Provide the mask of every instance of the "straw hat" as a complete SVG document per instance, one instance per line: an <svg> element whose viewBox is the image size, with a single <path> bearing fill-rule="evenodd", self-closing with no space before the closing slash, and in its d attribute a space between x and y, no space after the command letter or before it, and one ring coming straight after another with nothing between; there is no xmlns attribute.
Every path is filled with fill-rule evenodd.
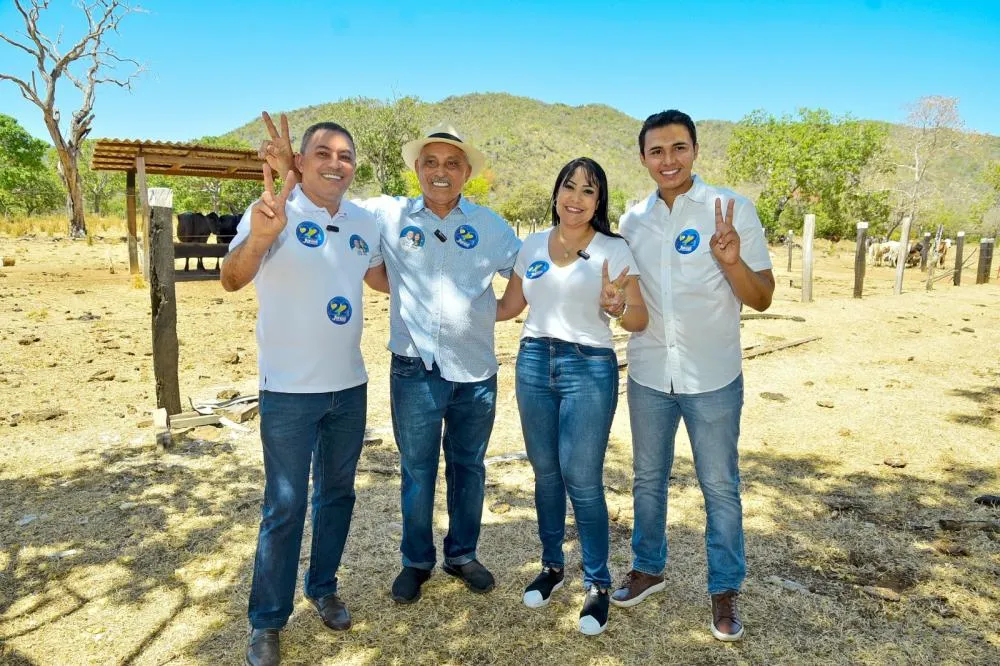
<svg viewBox="0 0 1000 666"><path fill-rule="evenodd" d="M416 162L423 147L428 144L437 142L446 143L457 147L465 153L471 168L470 178L476 177L484 168L486 161L485 155L477 149L463 141L457 130L451 125L447 123L440 123L428 131L425 137L413 140L403 145L402 150L402 156L406 165L412 168Z"/></svg>

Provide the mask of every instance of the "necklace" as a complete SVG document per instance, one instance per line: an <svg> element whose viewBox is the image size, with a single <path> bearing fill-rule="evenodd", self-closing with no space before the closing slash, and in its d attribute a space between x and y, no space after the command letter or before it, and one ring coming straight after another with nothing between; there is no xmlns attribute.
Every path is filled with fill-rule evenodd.
<svg viewBox="0 0 1000 666"><path fill-rule="evenodd" d="M587 246L593 237L593 230L585 234L583 242L578 248L572 249L566 244L561 233L561 231L557 230L557 240L562 247L563 251L563 260L568 259L572 256L576 255L579 251Z"/></svg>

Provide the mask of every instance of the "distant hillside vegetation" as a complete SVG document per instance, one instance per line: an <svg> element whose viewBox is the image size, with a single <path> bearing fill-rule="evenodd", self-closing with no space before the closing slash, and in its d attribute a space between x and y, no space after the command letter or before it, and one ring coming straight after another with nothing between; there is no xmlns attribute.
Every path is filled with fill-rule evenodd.
<svg viewBox="0 0 1000 666"><path fill-rule="evenodd" d="M560 167L574 157L588 156L597 160L607 171L612 189L619 189L635 200L652 190L651 180L638 159L637 137L642 121L605 105L568 106L563 104L548 104L533 99L501 93L485 93L450 97L436 103L417 104L418 124L423 129L445 120L451 122L475 145L486 153L495 176L494 195L501 199L517 185L533 181L549 188ZM979 180L983 167L991 160L1000 160L1000 137L982 136L962 150L946 150L928 178L930 195L957 211L967 210L972 195L980 195L988 189ZM734 122L696 119L701 153L695 167L698 173L711 182L737 186L751 196L757 195L754 188L725 182L725 155ZM293 134L297 136L310 124L322 120L335 120L344 115L342 101L287 111ZM258 119L225 135L256 146L265 136L264 124ZM890 124L890 153L897 151L909 128Z"/></svg>

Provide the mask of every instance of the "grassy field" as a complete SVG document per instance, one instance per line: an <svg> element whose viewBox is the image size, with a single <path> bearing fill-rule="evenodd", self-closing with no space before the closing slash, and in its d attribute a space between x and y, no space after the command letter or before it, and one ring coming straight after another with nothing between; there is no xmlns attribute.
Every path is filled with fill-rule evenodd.
<svg viewBox="0 0 1000 666"><path fill-rule="evenodd" d="M638 664L1000 664L1000 511L975 504L974 497L1000 489L1000 284L923 287L923 273L909 270L904 295L892 295L892 268L869 268L864 300L851 299L853 248L824 242L817 249L815 303L799 303L799 266L787 274L782 248L774 251L779 288L771 312L805 318L745 321L743 343L747 347L821 336L816 342L748 360L741 454L749 575L741 603L748 632L742 644L723 645L710 637L703 537L704 510L683 428L671 488L667 591L632 609L612 609L608 631L596 638L583 637L574 628L582 599L576 531L569 527L566 555L572 580L545 610L529 610L520 603L521 589L537 573L539 553L529 465L521 460L490 465L479 556L497 575L498 589L479 597L437 570L418 605L400 608L387 593L399 565L399 480L388 410L387 299L367 293L363 349L370 374L368 426L382 441L365 448L357 481L358 503L339 581L356 620L350 632L327 632L298 590L295 613L281 639L287 664ZM95 241L0 236L0 255L16 260L0 276L0 664L240 664L245 644L246 607L263 483L256 419L248 432L206 426L177 435L172 451L158 451L143 421L154 406L148 292L129 277L122 228L110 223ZM229 295L215 282L185 282L177 284L182 398L213 398L222 389L256 392L253 289ZM630 567L631 457L627 404L620 401L604 474L611 516L612 570L616 579ZM513 363L501 365L498 416L489 456L524 450L513 394ZM498 353L515 353L519 323L498 325ZM442 477L436 521L439 545L446 518ZM954 531L942 528L941 520L980 521ZM803 591L788 591L775 578L800 584Z"/></svg>

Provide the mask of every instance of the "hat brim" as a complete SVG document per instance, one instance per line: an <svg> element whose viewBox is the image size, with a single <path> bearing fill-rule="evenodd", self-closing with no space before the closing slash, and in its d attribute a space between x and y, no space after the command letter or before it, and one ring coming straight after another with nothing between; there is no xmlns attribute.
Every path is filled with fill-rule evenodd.
<svg viewBox="0 0 1000 666"><path fill-rule="evenodd" d="M484 154L472 146L462 142L440 137L427 137L413 140L403 145L401 153L405 163L409 168L413 168L419 157L421 151L424 146L433 143L444 143L452 145L462 150L465 154L470 165L471 171L469 178L474 178L481 173L485 166L486 158Z"/></svg>

